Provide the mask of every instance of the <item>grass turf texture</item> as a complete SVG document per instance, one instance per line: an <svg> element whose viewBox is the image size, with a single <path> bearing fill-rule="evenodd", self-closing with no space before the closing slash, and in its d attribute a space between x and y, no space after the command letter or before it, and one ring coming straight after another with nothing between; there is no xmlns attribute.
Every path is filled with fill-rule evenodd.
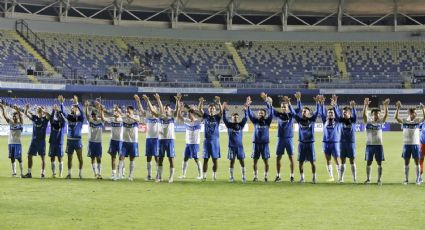
<svg viewBox="0 0 425 230"><path fill-rule="evenodd" d="M228 183L227 133L220 134L222 157L219 162L218 181L211 182L211 162L206 183L195 180L197 173L194 163L190 161L187 175L189 179L181 180L177 179L181 172L182 155L184 147L184 133L178 133L176 141L176 172L174 184L145 182L146 166L144 154L144 135L140 135L139 150L141 156L136 161L135 181L94 180L88 156L84 158L84 180L51 179L50 160L46 164L47 179L39 180L40 160L34 157L33 179L10 178L10 164L7 158L7 137L0 137L1 154L0 159L0 229L186 229L422 229L425 225L425 187L412 184L405 186L401 184L404 176L403 161L401 157L402 141L402 132L384 132L384 147L386 159L383 165L383 186L376 186L377 167L373 165L372 177L374 185L351 184L351 171L348 163L346 168L345 184L326 183L327 175L320 141L315 143L319 184L311 185L311 169L309 164L305 164L306 184L290 184L288 180L289 172L287 156L283 157L282 177L284 181L280 183L262 182L242 184L240 180L240 168L237 161L235 165L236 183ZM357 155L358 183L365 181L365 163L364 159L365 133L357 133ZM252 180L252 161L249 157L252 149L251 134L247 132L244 137L248 181ZM110 156L106 153L109 142L109 134L104 134L103 143L103 177L110 178ZM270 149L272 154L269 181L275 178L275 148L276 138L273 132ZM30 137L23 137L23 152L27 153ZM168 162L164 160L164 178L169 177ZM410 181L414 182L414 165L411 161ZM74 156L73 175L77 176L77 160ZM87 136L83 136L84 154L86 156ZM259 174L262 181L263 163L259 162ZM24 153L24 173L26 173L27 157ZM322 140L322 133L317 133L316 140ZM296 164L295 177L299 179L298 169ZM65 157L64 174L66 175L67 162ZM126 161L126 174L128 174L128 161Z"/></svg>

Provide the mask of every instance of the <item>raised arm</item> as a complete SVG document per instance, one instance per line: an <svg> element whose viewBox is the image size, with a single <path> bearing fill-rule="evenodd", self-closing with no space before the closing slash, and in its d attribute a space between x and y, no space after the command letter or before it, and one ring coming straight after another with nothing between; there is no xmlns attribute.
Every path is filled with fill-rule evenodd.
<svg viewBox="0 0 425 230"><path fill-rule="evenodd" d="M268 125L269 124L272 122L273 118L273 113L274 109L272 105L268 103L270 105L267 108L267 115L265 119Z"/></svg>
<svg viewBox="0 0 425 230"><path fill-rule="evenodd" d="M84 104L85 105L84 109L85 107L85 113L88 121L89 121L90 123L91 119L89 108L90 104L88 100L86 100Z"/></svg>
<svg viewBox="0 0 425 230"><path fill-rule="evenodd" d="M241 126L245 126L246 122L247 124L248 116L247 107L244 107L244 116L242 120L241 121Z"/></svg>
<svg viewBox="0 0 425 230"><path fill-rule="evenodd" d="M135 100L140 114L141 116L145 116L146 114L145 110L143 108L143 106L142 106L140 97L136 94L135 93L134 98Z"/></svg>
<svg viewBox="0 0 425 230"><path fill-rule="evenodd" d="M201 97L197 100L199 100L198 107L199 112L202 114L201 117L204 113L204 107L205 99L202 97Z"/></svg>
<svg viewBox="0 0 425 230"><path fill-rule="evenodd" d="M74 105L76 105L78 109L80 114L77 119L82 122L83 120L84 122L84 113L81 107L78 102L78 97L75 95L74 94L73 101ZM87 119L89 116L88 114Z"/></svg>
<svg viewBox="0 0 425 230"><path fill-rule="evenodd" d="M177 108L179 108L177 112L177 119L181 121L184 121L184 118L182 114L182 109L184 108L183 104L185 103L181 102L180 101L180 106Z"/></svg>
<svg viewBox="0 0 425 230"><path fill-rule="evenodd" d="M96 101L96 106L98 109L100 114L100 118L102 122L105 122L104 112L105 108L104 105L103 105L98 101Z"/></svg>
<svg viewBox="0 0 425 230"><path fill-rule="evenodd" d="M221 103L221 98L219 96L215 96L215 101L218 105L219 106L220 116L224 115L223 114L223 107Z"/></svg>
<svg viewBox="0 0 425 230"><path fill-rule="evenodd" d="M156 99L160 112L159 110L160 115L163 115L164 113L164 108L162 102L160 98L160 96L157 92L155 95L154 93L154 98Z"/></svg>
<svg viewBox="0 0 425 230"><path fill-rule="evenodd" d="M174 97L176 101L176 107L174 113L174 117L178 117L182 110L182 103L181 98L182 100L182 95L179 93L175 96Z"/></svg>
<svg viewBox="0 0 425 230"><path fill-rule="evenodd" d="M355 101L350 101L350 105L352 109L352 118L354 122L357 122L357 116L356 107L355 109L356 104Z"/></svg>
<svg viewBox="0 0 425 230"><path fill-rule="evenodd" d="M297 101L297 109L295 109L296 114L301 113L302 109L301 96L301 92L296 92L294 95Z"/></svg>
<svg viewBox="0 0 425 230"><path fill-rule="evenodd" d="M363 120L365 124L366 124L368 120L367 112L369 105L371 101L370 102L369 98L365 98L364 101L363 112L362 110Z"/></svg>
<svg viewBox="0 0 425 230"><path fill-rule="evenodd" d="M2 114L7 123L10 123L10 119L7 114L6 115L5 108L4 109L5 105L1 104L0 103L0 107L2 111Z"/></svg>
<svg viewBox="0 0 425 230"><path fill-rule="evenodd" d="M402 124L403 122L401 118L400 120L399 113L401 107L401 103L402 102L398 101L397 100L396 105L395 119L398 123Z"/></svg>
<svg viewBox="0 0 425 230"><path fill-rule="evenodd" d="M61 95L59 95L58 98L59 104L60 102L60 107L61 111L64 115L66 117L69 115L65 112L64 105L65 98Z"/></svg>
<svg viewBox="0 0 425 230"><path fill-rule="evenodd" d="M142 97L146 102L148 106L148 108L150 111L152 115L157 116L158 116L158 112L153 106L148 96L146 95L142 95Z"/></svg>
<svg viewBox="0 0 425 230"><path fill-rule="evenodd" d="M338 122L341 118L341 113L339 109L339 107L337 103L337 97L336 95L332 95L331 100L331 104L333 108L335 115L336 120L338 120Z"/></svg>
<svg viewBox="0 0 425 230"><path fill-rule="evenodd" d="M31 121L32 119L32 115L33 115L29 110L29 106L30 108L29 104L26 104L25 107L24 112L25 116L29 118Z"/></svg>
<svg viewBox="0 0 425 230"><path fill-rule="evenodd" d="M319 112L321 108L321 102L320 104L321 96L319 95L314 98L316 102L316 110L311 117L310 120L314 121L316 120L318 115L319 115Z"/></svg>
<svg viewBox="0 0 425 230"><path fill-rule="evenodd" d="M423 114L422 118L421 123L425 121L425 107L421 102L419 106L419 107L422 112L422 116Z"/></svg>
<svg viewBox="0 0 425 230"><path fill-rule="evenodd" d="M247 109L249 120L250 118L251 122L256 123L258 122L258 120L255 116L250 108L250 106L252 102L251 98L252 97L248 96L246 102Z"/></svg>
<svg viewBox="0 0 425 230"><path fill-rule="evenodd" d="M385 99L383 103L384 111L384 115L382 121L383 123L386 122L388 115L388 109L390 101L390 99L388 98L386 99Z"/></svg>
<svg viewBox="0 0 425 230"><path fill-rule="evenodd" d="M320 107L319 111L318 115L319 114L323 123L325 123L327 119L327 110L324 103L325 101L324 97L322 95L318 95L315 97L312 98L317 102L315 103L319 103Z"/></svg>
<svg viewBox="0 0 425 230"><path fill-rule="evenodd" d="M230 123L227 117L227 110L228 108L227 103L223 103L223 114L222 118L223 116L223 121L226 126L227 127L228 127Z"/></svg>

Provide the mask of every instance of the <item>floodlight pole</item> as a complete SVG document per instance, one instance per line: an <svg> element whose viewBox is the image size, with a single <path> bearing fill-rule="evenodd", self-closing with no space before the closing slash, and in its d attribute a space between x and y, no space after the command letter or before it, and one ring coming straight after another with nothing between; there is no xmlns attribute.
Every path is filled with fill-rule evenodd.
<svg viewBox="0 0 425 230"><path fill-rule="evenodd" d="M393 14L394 18L393 16L394 26L393 31L396 32L397 32L398 26L398 0L394 0L394 5Z"/></svg>
<svg viewBox="0 0 425 230"><path fill-rule="evenodd" d="M14 16L15 11L15 7L17 4L17 0L11 0L9 4L9 1L7 0L5 1L4 16L4 17L11 18L15 17Z"/></svg>
<svg viewBox="0 0 425 230"><path fill-rule="evenodd" d="M284 3L282 7L282 17L281 15L282 23L282 31L287 31L287 21L289 12L288 8L289 8L288 4L289 5L288 1L290 0L283 0L284 2Z"/></svg>
<svg viewBox="0 0 425 230"><path fill-rule="evenodd" d="M121 21L121 19L122 13L124 8L123 5L124 0L115 0L113 4L114 5L114 9L113 14L114 12L113 19L113 25L119 25Z"/></svg>
<svg viewBox="0 0 425 230"><path fill-rule="evenodd" d="M181 9L181 2L180 0L176 0L172 3L171 8L171 28L177 28L178 22L178 17L180 13Z"/></svg>
<svg viewBox="0 0 425 230"><path fill-rule="evenodd" d="M226 28L227 30L231 30L232 28L232 22L235 12L235 0L231 0L228 5L227 9L227 13Z"/></svg>
<svg viewBox="0 0 425 230"><path fill-rule="evenodd" d="M59 3L60 4L59 9L59 21L62 22L67 20L69 8L70 8L70 0L60 0Z"/></svg>
<svg viewBox="0 0 425 230"><path fill-rule="evenodd" d="M338 9L338 14L337 21L338 19L337 27L337 31L340 32L341 32L342 28L342 22L343 10L344 0L339 0Z"/></svg>

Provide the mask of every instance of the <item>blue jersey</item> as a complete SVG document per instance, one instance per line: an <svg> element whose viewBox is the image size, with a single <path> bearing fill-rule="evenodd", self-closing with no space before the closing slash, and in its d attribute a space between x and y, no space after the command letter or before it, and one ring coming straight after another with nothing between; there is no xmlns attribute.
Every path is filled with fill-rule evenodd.
<svg viewBox="0 0 425 230"><path fill-rule="evenodd" d="M247 121L247 111L244 112L244 118L238 123L234 123L229 121L226 115L226 111L224 111L223 114L223 121L226 126L228 130L228 136L229 140L228 143L228 147L243 147L243 129Z"/></svg>
<svg viewBox="0 0 425 230"><path fill-rule="evenodd" d="M294 114L290 112L289 113L285 113L279 112L273 108L273 116L277 118L278 120L278 137L281 138L293 138L294 132L293 128L294 118ZM271 107L271 106L268 102L266 106Z"/></svg>
<svg viewBox="0 0 425 230"><path fill-rule="evenodd" d="M320 110L320 106L317 102L316 106L316 110L315 113L313 113L311 117L305 118L303 118L301 114L300 114L302 110L300 109L299 112L294 117L297 122L299 126L299 142L306 143L312 143L315 141L314 136L314 131L316 119ZM303 108L302 107L301 102L298 102L298 108ZM291 108L290 106L291 112L296 113L294 112L292 106Z"/></svg>
<svg viewBox="0 0 425 230"><path fill-rule="evenodd" d="M78 104L79 115L76 115L68 114L64 111L64 107L62 103L61 105L61 110L68 122L68 133L67 135L68 139L81 139L81 132L84 120L84 114L80 106Z"/></svg>
<svg viewBox="0 0 425 230"><path fill-rule="evenodd" d="M425 144L425 122L421 123L419 127L420 129L420 142L421 144Z"/></svg>
<svg viewBox="0 0 425 230"><path fill-rule="evenodd" d="M206 113L203 114L204 126L204 131L205 139L208 140L214 140L219 139L219 126L221 118L222 117L218 114L214 115L210 115Z"/></svg>
<svg viewBox="0 0 425 230"><path fill-rule="evenodd" d="M50 123L51 129L49 141L50 144L58 145L62 145L63 143L65 133L66 129L66 124L64 114L61 112L52 111L50 118Z"/></svg>
<svg viewBox="0 0 425 230"><path fill-rule="evenodd" d="M269 143L269 130L273 117L272 115L273 111L271 106L268 107L268 108L266 117L262 119L257 118L249 107L248 108L248 116L251 121L254 125L253 143L261 144L265 144Z"/></svg>
<svg viewBox="0 0 425 230"><path fill-rule="evenodd" d="M32 140L40 140L44 141L46 136L46 131L49 121L46 117L41 117L41 118L35 115L31 115L30 119L33 123L33 129Z"/></svg>
<svg viewBox="0 0 425 230"><path fill-rule="evenodd" d="M355 132L357 119L356 110L355 108L352 108L352 112L351 117L347 119L342 117L339 109L336 106L335 111L336 119L340 122L342 127L341 130L341 142L344 143L355 143Z"/></svg>
<svg viewBox="0 0 425 230"><path fill-rule="evenodd" d="M327 119L327 112L325 106L321 105L321 114L320 114L323 124L323 142L330 143L336 143L341 141L341 134L342 126L341 124L336 117L336 110L338 110L334 107L333 109L335 113L335 119Z"/></svg>

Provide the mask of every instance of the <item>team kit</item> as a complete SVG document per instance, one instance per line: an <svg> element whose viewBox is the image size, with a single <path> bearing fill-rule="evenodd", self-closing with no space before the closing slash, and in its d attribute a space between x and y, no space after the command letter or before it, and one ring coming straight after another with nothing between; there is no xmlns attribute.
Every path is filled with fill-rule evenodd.
<svg viewBox="0 0 425 230"><path fill-rule="evenodd" d="M301 93L295 93L297 108L292 107L290 96L281 97L280 109L275 109L272 105L272 98L262 92L260 96L266 106L253 113L251 109L252 99L248 96L243 107L243 113L229 112L229 105L216 96L213 103L204 108L205 100L200 97L198 106L189 106L183 103L181 94L175 96L175 108L163 104L158 94L152 95L157 103L152 103L148 96L134 96L138 108L128 105L123 113L118 105L114 107L110 117L105 117L105 108L99 100L84 103L84 110L78 101L78 97L74 96L69 114L65 109L63 96L58 96L59 104L54 104L50 113L44 107L36 106L34 114L30 110L30 106L26 105L23 112L16 106L12 106L13 114L6 114L6 105L0 104L3 116L10 127L8 142L8 150L12 168L12 176L17 177L17 160L21 178L32 178L33 157L39 155L41 159L41 178L46 178L46 130L50 122L49 148L47 154L51 161L52 178L62 177L64 169L63 158L66 151L68 159L67 179L73 178L72 167L74 152L78 159L78 178L82 178L83 159L82 126L87 119L89 129L87 154L90 158L94 177L102 180L102 135L106 122L111 128L111 133L108 151L111 157L112 180L134 180L135 160L139 155L138 148L138 135L139 123L144 122L147 127L145 149L147 175L145 180L163 181L163 162L166 157L169 162L169 173L168 182L174 182L175 166L175 122L182 122L186 128L184 155L180 180L185 178L190 158L194 160L198 173L197 179L203 181L207 179L208 163L212 160L212 180L217 180L218 160L220 156L219 125L222 120L227 129L228 138L229 182L235 182L234 165L237 159L241 167L242 182L246 183L245 151L243 143L243 130L249 119L253 123L254 129L252 140L253 182L259 181L257 162L261 159L264 164L264 181L268 182L270 152L269 147L269 129L274 117L278 123L276 151L276 166L277 172L274 182L281 182L281 161L284 154L288 156L290 173L289 182L295 183L294 162L298 162L300 184L305 182L304 163L309 162L311 166L313 185L318 182L316 173L315 134L315 122L319 116L323 123L323 137L322 148L325 156L329 182L334 181L343 184L347 158L351 166L352 183L357 183L355 132L357 117L354 100L347 106L339 108L336 95L331 96L330 105L325 105L325 98L322 94L314 97L316 104L315 110L301 104ZM395 120L402 125L403 133L404 184L409 184L409 165L412 157L415 164L415 184L420 185L423 181L422 177L425 148L425 116L424 107L421 103L417 109L422 111L422 117L417 116L416 108L409 108L407 117L399 118L399 112L402 105L398 100L396 106ZM365 184L371 183L372 165L374 160L377 165L377 184L381 186L383 171L382 163L385 159L383 146L382 127L387 120L389 99L383 100L383 114L379 108L369 108L370 100L365 97L362 113L366 131L366 140L365 159L367 163ZM21 134L23 130L23 116L27 116L33 123L33 133L28 152L28 173L23 173ZM298 123L298 152L295 160L294 123ZM203 153L200 157L201 128L204 124ZM125 159L129 159L129 174L125 176ZM337 174L335 179L332 161L334 162ZM146 102L147 108L143 108L141 100ZM152 173L155 162L156 176ZM63 141L67 134L66 147Z"/></svg>

